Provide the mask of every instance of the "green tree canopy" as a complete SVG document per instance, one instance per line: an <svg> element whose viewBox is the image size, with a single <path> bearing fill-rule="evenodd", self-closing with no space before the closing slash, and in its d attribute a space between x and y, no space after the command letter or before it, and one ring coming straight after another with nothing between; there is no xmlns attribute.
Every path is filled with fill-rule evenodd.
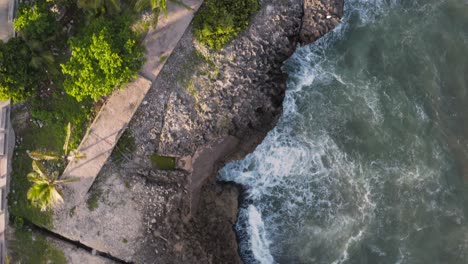
<svg viewBox="0 0 468 264"><path fill-rule="evenodd" d="M55 35L59 27L57 22L52 12L48 9L46 1L39 1L32 4L26 4L22 3L19 8L17 17L14 21L14 27L16 31L20 32L21 36L27 39L45 40L50 37Z"/></svg>
<svg viewBox="0 0 468 264"><path fill-rule="evenodd" d="M76 37L70 39L69 43L72 51L71 57L67 63L61 65L62 71L67 77L63 84L66 92L80 101L87 97L97 100L101 97L109 94L116 89L121 87L135 77L143 62L143 48L137 44L137 36L130 30L129 21L122 17L114 20L101 18L94 19L83 33Z"/></svg>
<svg viewBox="0 0 468 264"><path fill-rule="evenodd" d="M6 43L0 42L0 99L5 99L10 98L15 102L24 100L33 95L43 75L30 65L32 55L29 48L21 38L12 38Z"/></svg>

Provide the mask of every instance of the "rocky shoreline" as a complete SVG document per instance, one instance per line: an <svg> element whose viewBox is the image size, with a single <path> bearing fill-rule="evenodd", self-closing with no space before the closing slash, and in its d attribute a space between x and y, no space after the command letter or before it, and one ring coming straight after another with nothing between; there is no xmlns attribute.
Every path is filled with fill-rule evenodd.
<svg viewBox="0 0 468 264"><path fill-rule="evenodd" d="M147 225L146 246L140 249L141 260L153 263L243 263L239 256L236 236L233 228L238 214L240 186L216 182L217 171L229 161L243 158L255 148L275 125L282 111L282 103L286 87L287 76L281 69L283 62L293 54L298 43L307 44L331 30L339 21L343 12L343 0L291 0L283 1L263 0L261 4L261 9L252 19L250 28L219 52L210 52L193 41L190 27L184 35L153 86L159 88L150 90L129 127L136 140L137 152L134 156L138 163L149 162L136 157L145 157L154 153L179 157L193 157L193 171L178 171L170 172L127 168L127 174L138 174L147 179L148 184L154 185L154 197L162 197L146 203L144 221ZM193 187L195 181L200 181L200 176L194 179L197 169L205 166L200 187ZM209 148L208 155L195 155ZM231 143L227 145L220 143L231 137ZM191 201L197 199L196 204Z"/></svg>

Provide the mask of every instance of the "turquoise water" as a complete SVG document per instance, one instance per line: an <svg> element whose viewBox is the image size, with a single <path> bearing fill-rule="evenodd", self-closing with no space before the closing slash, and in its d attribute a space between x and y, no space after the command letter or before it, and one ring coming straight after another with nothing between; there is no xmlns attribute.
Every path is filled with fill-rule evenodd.
<svg viewBox="0 0 468 264"><path fill-rule="evenodd" d="M288 89L284 104L284 112L276 128L271 131L256 151L241 161L230 163L220 173L219 179L238 182L247 188L247 196L242 206L236 228L241 241L240 250L246 263L448 263L468 263L468 94L468 0L382 1L347 0L346 5L346 17L338 28L314 44L298 49L283 69L289 73Z"/></svg>

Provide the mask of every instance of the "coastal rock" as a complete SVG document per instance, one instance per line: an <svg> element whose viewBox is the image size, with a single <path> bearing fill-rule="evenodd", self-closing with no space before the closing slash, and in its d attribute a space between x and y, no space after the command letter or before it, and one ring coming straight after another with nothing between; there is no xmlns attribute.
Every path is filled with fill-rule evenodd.
<svg viewBox="0 0 468 264"><path fill-rule="evenodd" d="M240 143L235 151L228 155L216 158L214 167L206 178L199 194L199 201L193 211L191 187L192 173L189 169L172 172L154 171L139 174L146 178L151 190L148 195L156 197L146 204L144 220L147 225L147 236L145 240L150 246L141 249L142 258L157 263L242 263L238 251L236 236L233 227L237 218L239 187L229 184L221 184L216 181L217 170L230 160L243 158L257 146L275 125L282 111L282 104L286 88L287 75L282 71L283 62L293 54L305 23L307 32L313 32L316 39L332 29L342 15L342 0L319 1L287 0L262 0L261 10L251 18L251 26L243 33L219 52L210 51L193 41L190 28L184 35L144 100L149 103L140 106L135 118L129 126L138 146L135 157L146 156L156 153L180 158L193 157L196 152L227 137L235 137ZM331 18L326 21L327 14L322 12L307 12L316 23L302 21L303 8L319 10L334 10Z"/></svg>
<svg viewBox="0 0 468 264"><path fill-rule="evenodd" d="M300 40L301 44L306 45L312 43L325 34L330 31L338 25L343 15L344 0L304 0L302 25L300 32Z"/></svg>

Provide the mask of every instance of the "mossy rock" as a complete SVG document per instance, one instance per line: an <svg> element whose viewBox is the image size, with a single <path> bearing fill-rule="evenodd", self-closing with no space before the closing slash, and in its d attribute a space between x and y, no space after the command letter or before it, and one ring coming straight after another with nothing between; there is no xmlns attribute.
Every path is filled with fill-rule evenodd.
<svg viewBox="0 0 468 264"><path fill-rule="evenodd" d="M176 159L175 157L163 156L154 154L150 157L153 166L158 169L163 170L175 170L176 168Z"/></svg>

